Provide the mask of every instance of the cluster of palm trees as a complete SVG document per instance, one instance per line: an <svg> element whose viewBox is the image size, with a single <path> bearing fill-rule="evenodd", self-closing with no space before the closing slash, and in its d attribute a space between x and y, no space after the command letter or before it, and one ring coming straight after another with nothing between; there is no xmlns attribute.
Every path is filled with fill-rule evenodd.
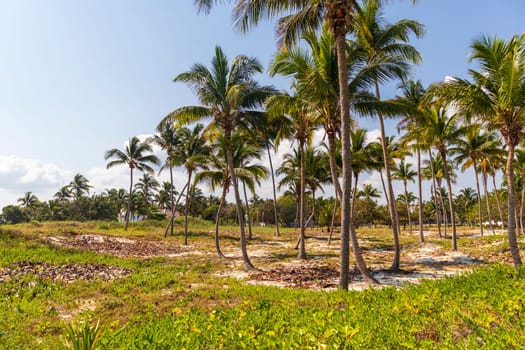
<svg viewBox="0 0 525 350"><path fill-rule="evenodd" d="M286 116L290 121L291 131L280 122L277 135L292 135L297 144L300 161L299 203L301 230L299 256L304 257L304 225L305 155L314 128L323 127L328 141L330 171L337 198L341 204L341 288L346 288L350 240L353 246L357 265L367 280L373 281L362 259L352 221L352 176L358 166L353 159L355 150L351 134L356 126L349 113L377 117L381 133L380 142L382 154L375 160L382 161L385 181L384 189L392 223L394 249L393 270L398 269L400 256L398 216L392 182L393 173L406 184L406 164L399 164L395 173L384 125L384 117L405 116L400 126L407 131L402 140L417 153L420 237L424 240L422 229L422 151L428 152L435 198L439 197L435 173L442 170L446 186L449 222L452 226L452 248L456 249L456 222L450 166L453 149L463 149L462 140L469 143L469 135L482 135L489 144L499 142L491 132L500 132L508 155L505 168L508 190L508 225L509 241L515 265L521 263L515 237L516 217L516 204L514 184L514 154L523 132L524 104L524 36L516 36L507 41L495 38L482 38L472 45L472 59L479 64L479 70L471 70L472 82L458 78L442 83L433 84L426 92L420 83L407 81L412 65L420 61L420 55L409 42L410 36L422 36L423 26L415 21L405 20L389 23L382 15L383 1L376 0L266 1L237 0L233 16L236 27L245 32L266 18L277 18L277 37L283 49L276 56L270 68L270 75L283 75L292 79L291 93L273 93L263 88L261 92L272 96L249 106L231 103L243 88L238 87L231 97L228 89L216 90L217 86L228 87L214 78L223 77L226 81L230 76L223 70L208 70L204 65L195 65L191 71L176 78L192 87L205 107L184 107L167 117L166 122L185 123L212 116L228 140L233 130L242 128L261 117L243 109L257 107L267 110L269 120ZM494 172L498 166L474 153L461 156L457 160L468 159L476 174L481 172L485 180L489 170ZM401 80L402 96L396 99L381 100L382 83ZM209 0L195 0L199 10L209 11L218 1ZM213 59L212 68L217 68L224 57L222 53ZM439 158L443 165L434 169L433 164ZM406 208L410 209L408 193L405 189ZM336 154L340 154L341 166L337 166ZM247 78L245 87L256 83ZM440 206L444 211L446 206L443 200ZM245 62L255 61L243 56ZM246 258L246 267L252 266ZM236 189L236 202L240 200Z"/></svg>
<svg viewBox="0 0 525 350"><path fill-rule="evenodd" d="M334 188L336 199L332 218L339 209L341 220L341 265L340 288L347 288L350 241L353 248L356 263L365 279L375 282L365 265L356 235L353 214L359 176L362 171L379 170L393 233L394 254L391 269L398 270L400 264L399 217L392 179L403 181L404 192L400 197L406 207L410 230L414 196L406 186L418 174L418 214L420 240L424 242L422 181L426 176L432 179L432 195L439 234L444 221L445 238L448 222L452 230L452 249L457 249L456 215L453 187L453 165L451 157L465 169L474 167L480 226L482 230L482 204L478 174L482 175L485 197L488 201L487 177L496 173L505 157L500 150L506 148L505 174L508 191L508 237L514 263L521 264L516 238L516 223L523 221L516 208L515 173L515 154L525 127L525 36L515 36L508 41L487 37L474 41L472 60L479 64L479 69L470 71L472 81L456 78L424 88L421 83L406 79L422 57L409 41L411 36L419 37L425 30L419 22L404 19L391 24L382 14L383 2L378 0L294 2L237 0L234 12L235 25L244 32L266 17L278 17L277 34L282 49L276 54L269 70L270 75L283 75L291 80L290 92L277 92L270 86L261 86L253 78L263 69L255 58L239 55L229 62L221 48L217 47L210 67L198 63L174 79L191 87L201 105L180 107L165 117L158 126L160 135L187 130L183 126L208 119L210 123L192 130L201 137L201 153L184 155L184 160L176 160L177 146L164 145L165 139L157 141L168 153L167 167L184 164L188 174L187 193L193 173L200 167L205 170L195 177L199 181L207 177L213 186L222 186L222 203L227 192L232 186L236 204L242 254L246 270L253 268L246 249L246 236L239 184L250 187L267 173L263 167L250 168L250 164L237 158L244 143L255 146L249 158L258 160L265 148L271 161L270 147L277 148L282 140L291 139L297 148L286 157L278 172L297 198L300 233L298 241L300 259L306 257L305 228L310 219L306 217L306 188L310 190L312 201L311 217L315 211L315 192L330 181ZM353 115L376 117L379 124L380 137L377 143L366 140L366 130L358 129ZM319 127L324 130L326 155L319 173L307 170L319 157L319 147L311 145L314 133ZM385 133L384 117L403 117L398 127L405 132L398 144ZM400 81L400 97L386 100L381 97L382 84ZM105 157L119 156L117 162L128 164L131 170L145 166L112 150ZM417 172L404 160L410 150L417 155ZM199 10L210 11L215 1L196 0ZM426 170L421 166L425 152L428 156ZM216 230L217 251L221 254ZM270 162L272 179L275 172ZM445 191L441 185L443 179L446 185ZM490 207L487 211L491 223Z"/></svg>

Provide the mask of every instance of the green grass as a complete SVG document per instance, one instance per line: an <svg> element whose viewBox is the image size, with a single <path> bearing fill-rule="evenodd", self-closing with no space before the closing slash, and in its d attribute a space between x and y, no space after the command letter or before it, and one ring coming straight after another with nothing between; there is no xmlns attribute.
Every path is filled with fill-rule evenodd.
<svg viewBox="0 0 525 350"><path fill-rule="evenodd" d="M425 282L398 290L392 287L361 292L334 292L299 290L249 285L235 279L219 277L214 273L224 268L217 258L207 255L149 259L121 258L78 250L53 247L42 240L40 236L64 232L124 235L121 226L101 223L54 223L47 225L10 226L0 229L0 270L17 261L45 262L59 265L66 263L94 263L125 267L133 270L129 276L109 281L78 281L68 284L39 279L35 276L27 275L0 284L0 349L60 349L71 343L72 330L82 330L84 338L100 322L98 345L100 349L273 349L278 348L327 349L462 348L520 348L525 342L525 270L502 265L490 265L461 276ZM146 223L132 228L128 236L155 238L162 234L163 223ZM210 226L192 226L195 236L190 237L190 245L212 248ZM376 238L371 247L389 247L389 230L362 229L359 234ZM466 249L478 249L489 255L506 248L504 244L481 248L468 238L460 243ZM294 230L284 232L284 238L273 238L273 230L256 230L256 236L266 240L295 240ZM404 246L415 245L414 237L403 237ZM237 246L237 240L223 240L225 245ZM178 242L181 238L178 225L176 236L168 239ZM479 239L491 244L498 239L494 237Z"/></svg>

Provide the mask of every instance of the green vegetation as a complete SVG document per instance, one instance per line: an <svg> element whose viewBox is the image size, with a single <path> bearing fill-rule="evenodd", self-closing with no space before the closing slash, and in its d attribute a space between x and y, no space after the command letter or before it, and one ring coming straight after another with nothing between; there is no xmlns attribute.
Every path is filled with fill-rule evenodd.
<svg viewBox="0 0 525 350"><path fill-rule="evenodd" d="M164 223L144 222L139 225L132 224L126 232L119 226L99 222L32 224L4 226L0 232L0 272L4 272L22 262L45 263L58 268L67 264L106 266L114 266L130 270L130 274L111 280L100 278L90 280L76 279L69 283L37 276L39 271L17 275L0 282L0 308L3 312L0 321L0 349L35 349L86 348L91 342L98 345L97 349L302 348L463 348L483 347L492 348L516 348L525 342L524 304L525 290L525 270L502 265L485 266L461 276L427 281L397 289L393 287L346 292L306 290L246 284L240 280L221 276L219 272L229 270L233 261L243 265L238 251L235 259L219 259L213 255L197 254L168 257L120 257L83 250L53 246L44 238L53 235L70 235L101 234L174 244L183 242L183 219L175 223L175 235L162 242ZM504 254L508 248L501 235L474 239L461 234L458 243L467 253L489 262L491 256ZM213 224L203 222L192 226L188 244L200 252L213 252ZM389 247L389 229L362 229L359 236L367 245L364 256L370 257L373 250ZM295 243L296 231L285 230L282 237L275 237L273 228L256 228L251 245L274 242ZM265 270L285 261L291 264L294 254L288 256L278 248L271 248L265 256L253 261ZM416 236L402 235L402 244L410 251L419 247ZM237 249L238 239L222 234L223 249ZM315 242L316 231L307 231L307 247ZM318 253L326 262L336 259L322 250ZM428 237L431 244L449 245L441 240ZM369 259L368 264L375 267L382 262Z"/></svg>

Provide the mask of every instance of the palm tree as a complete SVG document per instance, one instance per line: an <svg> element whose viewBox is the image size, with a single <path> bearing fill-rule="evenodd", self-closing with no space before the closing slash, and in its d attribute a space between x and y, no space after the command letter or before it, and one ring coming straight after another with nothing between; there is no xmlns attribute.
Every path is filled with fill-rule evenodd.
<svg viewBox="0 0 525 350"><path fill-rule="evenodd" d="M54 197L60 202L64 202L68 200L72 195L71 190L69 186L62 186L54 195Z"/></svg>
<svg viewBox="0 0 525 350"><path fill-rule="evenodd" d="M160 185L156 179L151 175L147 173L143 173L143 175L138 181L135 185L135 190L143 196L144 204L148 209L154 196Z"/></svg>
<svg viewBox="0 0 525 350"><path fill-rule="evenodd" d="M24 196L20 198L17 200L20 206L24 209L26 213L28 218L31 218L33 212L37 207L39 203L39 201L37 197L31 192L25 192Z"/></svg>
<svg viewBox="0 0 525 350"><path fill-rule="evenodd" d="M379 190L372 185L370 184L365 184L361 187L363 188L358 192L357 197L360 198L364 198L367 200L372 200L372 198L379 198L380 194Z"/></svg>
<svg viewBox="0 0 525 350"><path fill-rule="evenodd" d="M75 174L74 179L70 182L69 187L71 192L76 200L77 200L84 195L84 194L89 193L89 188L93 188L92 187L89 183L89 182L84 176L80 174Z"/></svg>
<svg viewBox="0 0 525 350"><path fill-rule="evenodd" d="M515 267L522 264L516 237L516 220L514 214L516 207L516 195L514 180L515 149L525 133L525 33L520 36L516 35L507 41L494 37L483 37L474 41L471 46L472 52L469 60L478 63L479 71L469 70L473 82L464 79L454 78L444 83L437 84L432 88L432 93L453 103L459 111L463 111L467 114L475 114L481 116L489 129L500 131L506 146L507 153L506 174L508 190L508 234L509 246Z"/></svg>
<svg viewBox="0 0 525 350"><path fill-rule="evenodd" d="M361 172L370 170L376 168L378 165L373 156L374 148L378 146L373 142L367 142L367 129L358 128L351 131L350 136L351 134L352 167L354 178L353 197L354 201L357 197L359 176ZM354 203L352 202L352 208Z"/></svg>
<svg viewBox="0 0 525 350"><path fill-rule="evenodd" d="M175 205L174 198L175 194L173 176L173 167L179 165L179 161L175 156L175 151L180 142L175 128L171 124L167 123L164 125L157 125L157 134L153 135L149 140L158 145L161 149L165 151L167 155L166 160L159 170L159 175L164 169L168 168L169 172L171 189L165 193L170 193L170 206L172 213L171 217L165 230L165 237L167 234L168 228L171 228L171 235L173 235L174 227L173 222L175 211Z"/></svg>
<svg viewBox="0 0 525 350"><path fill-rule="evenodd" d="M403 136L404 140L403 143L407 145L412 144L416 151L417 159L418 191L418 212L419 232L420 242L424 243L423 222L423 214L422 165L422 161L421 152L425 145L422 144L418 135L414 131L414 126L420 124L420 115L422 110L423 98L425 93L425 89L420 81L408 80L403 80L397 88L401 88L402 96L397 96L397 100L408 107L409 111L403 119L398 123L398 129L404 129L408 132Z"/></svg>
<svg viewBox="0 0 525 350"><path fill-rule="evenodd" d="M410 209L410 204L408 201L409 197L407 187L407 182L414 182L414 178L417 174L417 172L411 169L411 163L406 163L402 159L397 166L393 168L392 174L392 178L403 181L404 188L404 197L407 211L407 215L409 224L409 234L412 235L412 225Z"/></svg>
<svg viewBox="0 0 525 350"><path fill-rule="evenodd" d="M463 163L461 170L463 171L472 166L474 170L475 176L477 194L479 222L481 235L483 235L481 195L479 183L479 178L478 173L481 171L479 166L483 159L495 153L499 153L501 157L503 151L499 142L493 133L487 133L482 131L481 125L477 124L471 124L466 127L464 134L456 140L456 147L449 150L457 155L455 159L458 163ZM488 200L488 192L486 171L482 170L485 196L487 201L487 208L490 227L493 232L492 222Z"/></svg>
<svg viewBox="0 0 525 350"><path fill-rule="evenodd" d="M356 0L330 0L295 2L282 0L260 1L238 0L234 14L235 22L241 30L246 31L259 22L263 18L284 15L278 22L277 29L278 39L280 43L290 47L300 38L302 33L318 29L324 21L328 24L329 30L334 33L336 48L340 105L342 157L343 164L342 168L341 227L341 255L339 288L348 290L349 274L349 253L351 239L355 252L359 251L357 236L353 230L351 233L352 220L350 208L352 179L350 143L350 136L349 132L351 126L349 92L347 81L348 74L346 50L346 35L351 30L356 4ZM370 282L377 283L368 273L363 258L356 254L356 261L364 277ZM209 9L212 4L216 2L212 0L196 0L201 9Z"/></svg>
<svg viewBox="0 0 525 350"><path fill-rule="evenodd" d="M449 116L444 108L434 107L424 112L424 117L419 128L424 142L436 148L440 155L443 162L443 167L444 175L447 185L449 208L450 206L450 218L452 225L452 249L457 250L456 226L452 187L451 186L451 177L449 171L449 164L447 160L448 147L457 140L461 132L456 125L457 114Z"/></svg>
<svg viewBox="0 0 525 350"><path fill-rule="evenodd" d="M479 199L479 195L475 190L470 187L467 187L460 190L458 195L457 195L455 200L458 205L456 208L462 208L462 212L468 212L470 208L474 207L476 203L480 206L481 202ZM471 222L472 221L468 220L470 226ZM459 217L459 211L458 214Z"/></svg>
<svg viewBox="0 0 525 350"><path fill-rule="evenodd" d="M213 191L220 186L222 191L215 219L215 246L219 257L224 257L219 245L219 226L222 209L226 201L226 196L230 189L232 184L226 157L226 142L224 136L220 136L212 147L214 151L209 157L206 169L199 171L195 176L195 182L207 181ZM233 159L236 176L244 184L253 191L256 183L260 184L260 179L266 176L267 169L259 164L251 164L250 160L261 158L261 150L249 144L245 143L246 136L239 132L235 132L232 136Z"/></svg>
<svg viewBox="0 0 525 350"><path fill-rule="evenodd" d="M116 148L109 150L105 153L105 160L111 160L107 165L107 170L117 165L127 164L130 170L130 184L129 189L128 204L125 219L125 230L127 230L129 222L131 210L133 187L133 171L135 169L152 173L154 169L149 165L159 165L159 159L153 154L146 154L146 152L152 152L151 145L147 142L142 142L135 136L131 138L123 151Z"/></svg>
<svg viewBox="0 0 525 350"><path fill-rule="evenodd" d="M319 123L317 115L311 113L306 103L302 100L300 96L281 93L283 94L276 94L268 98L266 105L270 116L277 116L288 115L290 119L290 124L291 128L294 132L287 136L293 140L297 141L298 151L300 161L299 202L300 248L297 256L301 259L306 259L305 236L305 201L306 177L306 169L305 148L311 144L313 132Z"/></svg>
<svg viewBox="0 0 525 350"><path fill-rule="evenodd" d="M418 63L421 59L419 52L412 46L408 44L411 33L420 38L425 28L419 23L411 20L401 20L392 24L387 22L382 15L381 8L382 0L370 0L359 6L354 21L354 27L357 43L365 50L368 64L376 66L377 71L374 81L375 96L380 102L381 98L379 84L397 78L404 79L409 70L409 63ZM394 248L394 256L391 269L398 270L400 261L399 228L395 198L391 178L390 157L388 152L384 122L384 113L377 112L380 127L387 192L385 193L389 199L389 209L392 221Z"/></svg>
<svg viewBox="0 0 525 350"><path fill-rule="evenodd" d="M227 162L233 186L240 231L240 241L245 269L253 269L254 267L247 254L242 207L237 180L234 172L233 155L231 140L233 131L246 125L249 119L261 113L257 109L261 106L265 99L275 91L270 87L262 87L253 80L254 75L261 72L262 68L256 59L242 55L236 56L230 64L220 47L216 47L211 69L201 64L196 64L188 71L177 76L173 81L186 83L198 96L201 106L186 106L177 109L164 118L163 123L169 123L176 122L180 124L187 124L211 117L215 125L224 132L227 154Z"/></svg>
<svg viewBox="0 0 525 350"><path fill-rule="evenodd" d="M185 215L184 228L184 245L188 245L188 221L191 198L190 194L192 178L193 174L197 169L205 167L210 150L202 133L204 128L204 124L197 124L191 129L184 127L179 127L176 131L176 138L179 140L177 146L170 155L174 164L180 164L185 168L187 173L186 190L186 196L184 214Z"/></svg>

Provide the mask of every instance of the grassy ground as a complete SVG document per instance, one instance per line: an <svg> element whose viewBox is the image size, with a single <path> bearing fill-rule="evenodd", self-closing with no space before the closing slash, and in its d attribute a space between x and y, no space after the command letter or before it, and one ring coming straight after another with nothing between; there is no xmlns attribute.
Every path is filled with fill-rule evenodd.
<svg viewBox="0 0 525 350"><path fill-rule="evenodd" d="M450 239L437 239L434 230L426 228L428 244L420 244L416 235L402 234L402 267L406 273L424 272L429 276L439 276L473 270L462 275L435 280L427 279L416 285L342 292L319 288L319 283L292 284L287 288L259 284L247 274L243 280L231 277L242 270L235 227L221 227L221 245L229 259L219 259L214 251L212 224L193 221L188 246L184 248L180 223L174 236L163 239L163 224L145 222L133 226L126 233L118 223L55 223L2 226L0 230L0 274L30 264L31 269L0 280L0 349L59 349L72 345L72 336L68 336L68 326L74 333L87 323L86 332L92 335L98 321L99 346L103 349L138 349L337 348L518 348L525 345L525 270L516 270L507 265L510 255L503 235L472 237L472 229L462 228L458 245L462 255L449 255ZM298 275L308 267L320 265L337 268L339 240L327 244L328 234L319 230L308 230L307 248L310 258L305 262L296 260L293 248L297 235L294 229L283 230L283 237L275 237L273 228L256 228L249 248L254 264L265 271L271 271L277 285L284 278L280 267L287 266ZM358 230L367 262L376 271L389 267L392 258L391 233L387 228L367 228ZM51 244L50 237L80 238L88 235L107 238L117 251L111 254ZM68 271L67 266L89 266L90 270L103 271L108 267L117 267L125 272L119 278L84 280L78 270ZM51 268L69 276L70 283L47 278L44 270ZM146 242L148 250L142 255L138 242ZM158 247L160 254L151 254L151 247Z"/></svg>

